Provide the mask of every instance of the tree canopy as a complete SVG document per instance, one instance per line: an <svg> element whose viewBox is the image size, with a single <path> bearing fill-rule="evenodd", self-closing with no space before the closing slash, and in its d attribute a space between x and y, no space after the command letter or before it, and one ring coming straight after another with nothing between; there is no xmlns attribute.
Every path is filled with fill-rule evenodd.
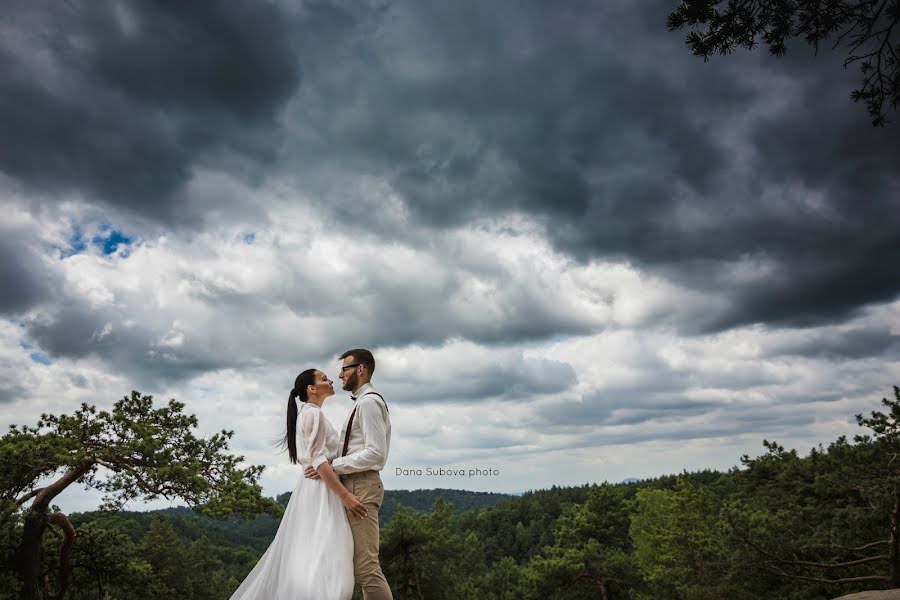
<svg viewBox="0 0 900 600"><path fill-rule="evenodd" d="M173 400L159 408L154 408L152 398L135 391L114 403L111 411L98 411L96 407L84 404L71 415L43 414L35 427L13 425L0 440L0 516L5 521L20 518L23 524L17 558L23 598L39 598L51 593L46 576L49 570L57 573L57 597L65 594L70 579L70 558L76 533L65 514L50 504L69 485L79 484L105 492L103 509L115 511L132 499L179 498L203 514L219 518L234 514L249 516L265 512L278 515L281 509L274 500L262 497L258 479L263 470L261 466L241 466L244 457L228 454L228 441L234 432L224 430L207 438L197 437L192 430L198 426L196 416L183 414L184 404ZM45 565L41 542L49 525L59 527L63 534L58 565Z"/></svg>
<svg viewBox="0 0 900 600"><path fill-rule="evenodd" d="M897 588L900 533L900 390L895 387L893 397L882 399L882 409L855 418L862 432L801 453L765 439L759 456L746 456L729 472L701 471L613 485L606 483L532 491L494 504L492 499L466 511L473 498L454 506L448 498L460 498L460 491L434 490L398 493L396 511L381 532L381 562L396 599L477 598L481 600L711 600L725 597L737 600L820 600L862 590ZM48 511L38 581L59 580L61 562L55 555L68 538L63 526L67 522L76 533L70 548L69 599L126 600L132 598L202 600L227 599L263 553L278 527L273 517L215 519L205 516L265 508L267 501L242 492L229 499L225 479L189 462L187 473L173 473L176 487L185 485L195 471L212 478L213 488L190 484L184 497L206 505L142 513L106 510L74 515L54 525ZM49 435L60 432L54 420L42 419L42 429L28 429L34 439L31 445L12 434L0 439L0 477L16 477L24 467L7 464L13 455L6 452L18 442L35 469L43 448L55 448L74 461L52 475L58 478L92 454L80 447L48 444ZM0 567L11 564L8 559L26 536L31 508L0 512ZM144 452L154 457L155 440L183 441L195 457L205 454L176 431L171 438L147 423L173 422L139 416L151 410L130 413L144 423L141 434L118 435L118 453L143 438ZM18 584L14 569L0 568L0 600L13 600ZM4 494L16 487L21 498L41 488L3 482ZM163 480L144 473L142 479L163 487ZM92 413L81 407L85 422L93 421ZM176 451L165 460L187 459ZM206 457L237 469L237 463ZM429 500L430 510L413 510Z"/></svg>
<svg viewBox="0 0 900 600"><path fill-rule="evenodd" d="M767 44L771 54L781 57L786 54L788 41L792 38L803 38L818 51L820 42L835 37L834 49L846 41L848 52L844 67L859 61L863 85L850 93L854 102L865 101L873 126L884 126L888 122L885 112L887 105L896 110L900 99L900 0L726 0L684 0L667 18L667 26L671 32L688 25L694 28L686 37L686 42L696 56L702 56L706 62L712 54L728 55L737 47L755 49L759 37Z"/></svg>

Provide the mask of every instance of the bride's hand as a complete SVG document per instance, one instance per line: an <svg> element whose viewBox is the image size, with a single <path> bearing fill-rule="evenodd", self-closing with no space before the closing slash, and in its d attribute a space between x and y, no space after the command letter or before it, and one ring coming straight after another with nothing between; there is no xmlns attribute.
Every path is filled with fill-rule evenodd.
<svg viewBox="0 0 900 600"><path fill-rule="evenodd" d="M342 499L344 506L349 513L360 518L364 517L367 514L368 510L364 504L359 499L359 498L351 493L347 493Z"/></svg>

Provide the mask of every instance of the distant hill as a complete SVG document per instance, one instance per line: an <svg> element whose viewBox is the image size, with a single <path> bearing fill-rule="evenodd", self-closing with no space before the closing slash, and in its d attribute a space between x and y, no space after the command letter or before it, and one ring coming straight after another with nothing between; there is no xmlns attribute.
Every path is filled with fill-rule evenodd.
<svg viewBox="0 0 900 600"><path fill-rule="evenodd" d="M216 545L251 547L260 552L264 551L274 537L279 521L269 516L263 515L251 520L238 519L216 520L201 515L186 507L175 507L151 511L106 513L98 511L71 514L69 519L76 527L87 522L101 522L105 527L123 532L136 542L142 539L153 519L163 515L170 522L180 536L192 541L204 536ZM505 494L446 489L426 490L386 490L383 504L378 514L381 527L385 526L399 507L404 506L418 512L429 512L437 498L443 498L453 504L455 512L460 513L477 509L489 508L518 496ZM286 506L291 494L286 492L275 497L279 503Z"/></svg>
<svg viewBox="0 0 900 600"><path fill-rule="evenodd" d="M428 571L428 577L444 577L440 587L453 580L465 580L463 585L494 585L495 576L514 582L532 559L541 564L544 548L555 545L556 522L567 512L585 504L598 487L598 483L572 487L556 487L513 494L446 489L387 490L381 513L384 559L391 577L401 581L405 553L427 553L429 564L446 564L457 570L448 574L441 570ZM216 520L201 515L183 506L153 511L72 513L68 517L77 530L85 532L84 540L108 540L112 545L83 544L75 548L85 554L78 559L73 585L86 592L73 598L102 597L101 588L127 590L113 598L142 597L140 593L130 593L145 580L130 580L134 565L143 565L141 574L181 592L163 597L191 598L196 580L185 577L192 572L181 565L202 561L205 580L219 586L206 597L225 599L243 580L274 538L280 521L266 515L249 520L240 519ZM631 484L614 485L625 506L630 506L640 488L673 489L677 476L668 476ZM714 483L722 477L718 472L690 473L691 481ZM283 493L275 499L286 506L291 494ZM451 596L429 593L418 597L464 597L455 593ZM96 564L104 565L98 579Z"/></svg>
<svg viewBox="0 0 900 600"><path fill-rule="evenodd" d="M379 513L379 522L382 527L389 522L397 508L404 506L419 512L426 512L430 511L436 500L441 497L453 504L455 512L464 512L472 510L491 507L497 504L518 497L513 494L508 494L436 488L424 490L386 490L384 500ZM276 497L279 503L286 506L291 494L286 492Z"/></svg>

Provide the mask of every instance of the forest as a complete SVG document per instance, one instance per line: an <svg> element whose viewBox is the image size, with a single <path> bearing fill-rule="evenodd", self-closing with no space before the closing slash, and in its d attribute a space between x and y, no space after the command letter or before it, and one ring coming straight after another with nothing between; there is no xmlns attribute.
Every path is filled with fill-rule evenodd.
<svg viewBox="0 0 900 600"><path fill-rule="evenodd" d="M516 496L449 490L387 491L382 515L381 560L396 599L517 599L694 600L731 599L819 600L861 590L900 588L900 387L867 415L856 415L859 433L801 453L765 439L759 455L738 457L741 464L724 473L706 470L619 484L589 484L532 491ZM37 572L36 597L84 599L227 599L260 557L277 529L279 509L287 505L288 493L251 503L245 489L229 481L228 495L187 498L208 502L201 506L146 512L125 512L112 504L97 511L48 520L43 529L35 572L23 567L25 541L33 509L16 500L27 478L23 464L60 451L46 438L38 448L33 442L62 428L16 428L0 440L0 471L4 503L0 526L0 599L26 598L26 574ZM136 493L122 479L117 492ZM37 503L39 488L24 494ZM162 472L175 478L185 473ZM163 493L161 479L153 485Z"/></svg>

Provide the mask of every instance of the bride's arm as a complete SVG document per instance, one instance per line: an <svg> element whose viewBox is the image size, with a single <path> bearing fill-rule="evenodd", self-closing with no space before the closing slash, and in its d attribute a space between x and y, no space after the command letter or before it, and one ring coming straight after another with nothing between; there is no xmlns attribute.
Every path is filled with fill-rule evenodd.
<svg viewBox="0 0 900 600"><path fill-rule="evenodd" d="M341 483L337 475L333 470L329 461L325 460L315 470L320 477L332 491L338 495L347 510L354 515L361 518L365 516L368 511L364 504Z"/></svg>
<svg viewBox="0 0 900 600"><path fill-rule="evenodd" d="M319 409L310 408L301 412L301 431L304 437L304 451L303 462L313 468L317 474L335 494L337 494L348 511L354 515L360 517L365 516L367 509L356 496L349 492L340 481L326 457L326 430L327 424Z"/></svg>

